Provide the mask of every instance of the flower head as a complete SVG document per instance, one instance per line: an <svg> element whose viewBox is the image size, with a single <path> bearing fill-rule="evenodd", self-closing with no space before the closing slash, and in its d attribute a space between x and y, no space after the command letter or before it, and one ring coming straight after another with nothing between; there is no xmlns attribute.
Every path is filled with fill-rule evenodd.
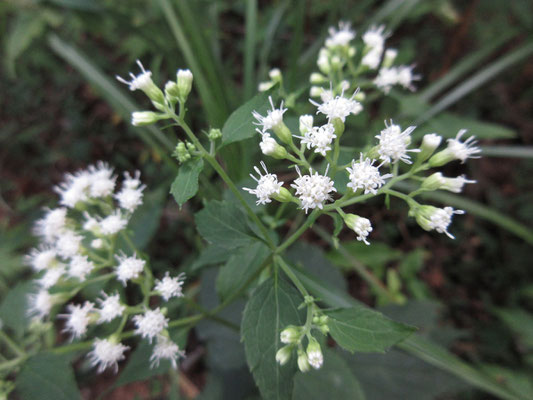
<svg viewBox="0 0 533 400"><path fill-rule="evenodd" d="M324 125L319 127L313 127L307 130L302 138L301 143L306 145L308 149L314 148L314 152L320 154L325 157L327 152L331 150L331 145L333 141L337 136L335 134L335 128L332 123L328 123Z"/></svg>
<svg viewBox="0 0 533 400"><path fill-rule="evenodd" d="M258 167L253 167L259 177L257 178L251 174L250 175L257 183L257 187L254 189L246 188L242 188L251 194L256 195L258 199L256 203L259 205L264 204L270 203L272 196L279 193L282 187L283 182L278 182L277 175L269 173L263 161L261 161L261 165L265 173L264 176Z"/></svg>
<svg viewBox="0 0 533 400"><path fill-rule="evenodd" d="M328 48L343 47L347 46L351 40L355 39L356 33L351 28L351 24L348 22L340 21L338 25L338 29L331 27L328 29L329 35L325 42L325 46Z"/></svg>
<svg viewBox="0 0 533 400"><path fill-rule="evenodd" d="M96 338L93 344L93 349L88 355L93 366L98 366L97 373L101 373L109 367L113 368L114 373L117 373L118 369L118 362L123 360L125 357L124 352L130 348L120 343L115 343L108 339L104 339Z"/></svg>
<svg viewBox="0 0 533 400"><path fill-rule="evenodd" d="M383 48L385 40L389 35L388 33L385 33L385 28L384 24L379 26L372 26L369 30L365 32L362 38L365 44L369 48Z"/></svg>
<svg viewBox="0 0 533 400"><path fill-rule="evenodd" d="M334 183L330 178L324 175L321 175L317 172L313 173L311 169L309 175L302 175L298 167L296 167L299 176L290 187L296 188L296 194L299 198L301 203L301 208L307 213L309 209L317 208L322 209L326 201L332 200L330 193L336 191L333 185Z"/></svg>
<svg viewBox="0 0 533 400"><path fill-rule="evenodd" d="M54 188L60 197L60 203L65 206L71 208L75 207L80 202L84 202L88 200L92 177L90 173L86 170L80 170L73 174L69 173L65 174L63 182Z"/></svg>
<svg viewBox="0 0 533 400"><path fill-rule="evenodd" d="M41 289L36 293L30 294L28 298L29 302L28 309L28 314L36 316L38 319L42 319L47 316L50 312L55 303L54 298L46 289Z"/></svg>
<svg viewBox="0 0 533 400"><path fill-rule="evenodd" d="M152 310L147 310L144 314L140 315L136 315L132 318L136 326L135 333L140 335L144 338L148 339L151 344L153 338L160 334L160 332L168 326L168 319L164 315L159 308Z"/></svg>
<svg viewBox="0 0 533 400"><path fill-rule="evenodd" d="M128 219L124 217L120 211L116 210L100 221L100 229L103 235L114 235L122 230L126 227L128 223Z"/></svg>
<svg viewBox="0 0 533 400"><path fill-rule="evenodd" d="M57 253L55 249L50 246L45 245L41 245L39 248L31 250L31 252L25 257L25 261L36 271L41 271L47 269L51 267L57 263Z"/></svg>
<svg viewBox="0 0 533 400"><path fill-rule="evenodd" d="M367 240L368 235L373 229L370 221L367 219L354 214L347 214L344 216L344 220L347 226L354 231L357 235L357 241L363 241L367 245L371 244Z"/></svg>
<svg viewBox="0 0 533 400"><path fill-rule="evenodd" d="M480 158L479 153L481 153L481 149L475 145L478 143L475 139L475 136L471 136L463 142L460 141L461 137L468 131L465 129L461 129L458 133L455 139L448 139L448 149L453 155L457 159L464 163L468 158Z"/></svg>
<svg viewBox="0 0 533 400"><path fill-rule="evenodd" d="M263 116L256 111L251 112L258 122L254 124L260 126L261 126L261 133L279 126L283 121L283 115L287 110L287 108L283 108L283 103L282 101L279 109L275 108L273 101L271 96L269 96L269 101L271 105L272 109L267 111L267 115Z"/></svg>
<svg viewBox="0 0 533 400"><path fill-rule="evenodd" d="M350 182L346 185L355 192L359 189L363 189L365 194L371 193L373 194L377 194L377 190L385 184L385 179L392 177L392 174L386 174L382 176L379 171L380 166L374 166L375 160L368 158L363 158L363 154L361 153L359 161L352 160L351 168L349 167L346 169L348 170Z"/></svg>
<svg viewBox="0 0 533 400"><path fill-rule="evenodd" d="M135 279L140 275L143 270L145 265L145 261L136 257L136 255L130 256L129 257L124 254L119 255L115 257L119 263L118 267L116 269L117 279L121 281L125 285L128 280Z"/></svg>
<svg viewBox="0 0 533 400"><path fill-rule="evenodd" d="M145 190L145 185L141 185L140 178L140 172L138 170L132 177L127 171L124 175L124 180L122 184L122 190L115 195L116 200L119 202L120 207L130 212L134 212L136 208L142 204L143 194L144 188Z"/></svg>
<svg viewBox="0 0 533 400"><path fill-rule="evenodd" d="M387 163L395 163L400 160L408 164L412 163L408 154L408 152L419 152L419 149L407 149L407 148L411 141L410 133L417 127L413 126L410 126L402 132L400 126L392 123L391 121L389 126L385 121L386 128L380 132L382 133L376 136L379 140L378 151L381 160Z"/></svg>
<svg viewBox="0 0 533 400"><path fill-rule="evenodd" d="M444 233L453 240L455 237L448 232L448 228L451 223L454 214L464 214L464 210L455 210L451 207L439 208L425 205L427 206L418 206L414 211L415 218L418 223L424 230L428 231L435 230L439 233Z"/></svg>
<svg viewBox="0 0 533 400"><path fill-rule="evenodd" d="M185 356L185 352L179 349L178 345L166 337L164 336L158 336L156 345L154 347L153 352L150 358L151 364L151 368L157 367L162 359L166 359L170 360L172 366L175 370L177 367L177 360Z"/></svg>
<svg viewBox="0 0 533 400"><path fill-rule="evenodd" d="M138 76L130 72L131 81L128 81L119 76L115 76L117 80L129 86L130 91L141 90L147 90L153 84L152 77L151 79L152 74L150 70L145 70L141 62L137 59L137 63L141 70L141 72Z"/></svg>
<svg viewBox="0 0 533 400"><path fill-rule="evenodd" d="M346 117L351 114L356 115L362 111L363 107L358 101L354 100L354 98L358 91L355 91L350 99L343 97L344 92L339 96L329 99L323 100L322 105L312 100L309 101L318 108L317 113L325 114L330 122L334 119L338 118L343 122L345 122Z"/></svg>
<svg viewBox="0 0 533 400"><path fill-rule="evenodd" d="M183 297L183 292L182 288L184 283L185 276L184 272L175 277L170 277L168 270L162 280L156 280L155 291L160 293L162 298L166 301L173 297Z"/></svg>
<svg viewBox="0 0 533 400"><path fill-rule="evenodd" d="M275 139L271 137L270 133L266 132L262 132L259 128L255 130L260 133L262 137L260 144L260 148L263 154L270 156L277 159L283 159L287 155L287 151L284 147L279 145Z"/></svg>
<svg viewBox="0 0 533 400"><path fill-rule="evenodd" d="M113 193L115 186L116 177L113 173L113 169L106 163L99 161L96 165L92 165L88 167L88 171L90 175L90 196L94 198L99 198L108 196Z"/></svg>
<svg viewBox="0 0 533 400"><path fill-rule="evenodd" d="M66 319L64 331L70 332L73 339L78 338L82 336L87 332L87 328L91 321L91 314L94 310L94 304L90 302L86 301L83 305L79 305L69 304L67 307L69 314L61 314L58 316Z"/></svg>
<svg viewBox="0 0 533 400"><path fill-rule="evenodd" d="M44 289L48 289L54 286L60 279L66 271L64 264L60 264L52 268L48 269L44 275L37 281Z"/></svg>
<svg viewBox="0 0 533 400"><path fill-rule="evenodd" d="M102 299L96 299L101 307L96 310L99 315L98 323L109 322L117 317L122 315L126 307L120 302L120 297L118 293L116 293L113 295L109 295L102 291Z"/></svg>
<svg viewBox="0 0 533 400"><path fill-rule="evenodd" d="M34 231L37 235L41 236L43 240L47 243L53 243L57 237L58 237L65 231L67 222L67 208L58 208L56 209L48 210L44 217L36 222Z"/></svg>
<svg viewBox="0 0 533 400"><path fill-rule="evenodd" d="M369 68L374 70L377 69L381 61L382 56L383 52L383 48L381 47L375 47L370 49L370 51L364 55L361 61L361 64L366 66Z"/></svg>
<svg viewBox="0 0 533 400"><path fill-rule="evenodd" d="M81 281L84 281L86 277L95 267L94 263L89 260L87 256L79 255L74 255L70 261L69 265L68 274L73 277L77 278Z"/></svg>
<svg viewBox="0 0 533 400"><path fill-rule="evenodd" d="M70 230L67 230L62 233L59 236L56 243L57 249L59 255L65 258L70 258L78 254L80 250L83 237L75 232Z"/></svg>

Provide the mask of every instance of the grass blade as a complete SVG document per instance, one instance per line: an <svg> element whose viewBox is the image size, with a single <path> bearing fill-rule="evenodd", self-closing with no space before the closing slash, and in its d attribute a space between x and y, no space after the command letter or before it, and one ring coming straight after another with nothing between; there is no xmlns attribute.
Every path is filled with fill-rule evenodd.
<svg viewBox="0 0 533 400"><path fill-rule="evenodd" d="M498 157L521 158L533 158L533 146L481 146L483 156Z"/></svg>
<svg viewBox="0 0 533 400"><path fill-rule="evenodd" d="M247 0L246 3L245 42L244 51L244 101L250 99L253 95L255 87L255 76L254 72L255 60L256 33L257 21L257 0Z"/></svg>
<svg viewBox="0 0 533 400"><path fill-rule="evenodd" d="M275 9L265 30L265 36L264 34L263 44L259 53L259 71L258 76L262 79L266 77L267 72L269 55L270 53L276 32L281 22L283 16L288 6L289 2L283 2L278 5Z"/></svg>
<svg viewBox="0 0 533 400"><path fill-rule="evenodd" d="M488 81L512 65L524 59L533 53L533 41L530 41L491 64L470 78L454 89L435 104L416 121L415 120L414 125L420 125L432 117L454 104L462 98Z"/></svg>

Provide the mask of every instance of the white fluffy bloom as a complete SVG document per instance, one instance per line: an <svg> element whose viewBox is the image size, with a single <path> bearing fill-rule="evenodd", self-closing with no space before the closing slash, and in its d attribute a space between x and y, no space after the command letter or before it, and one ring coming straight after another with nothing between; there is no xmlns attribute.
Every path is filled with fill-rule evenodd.
<svg viewBox="0 0 533 400"><path fill-rule="evenodd" d="M309 209L317 208L322 209L325 202L332 200L330 193L336 191L333 185L334 183L329 177L310 171L310 175L302 175L298 167L296 167L298 172L299 178L297 178L291 186L296 189L296 194L299 198L301 203L301 208L307 213Z"/></svg>
<svg viewBox="0 0 533 400"><path fill-rule="evenodd" d="M92 178L90 173L85 170L80 170L73 174L69 173L65 174L63 182L54 188L60 197L60 203L65 206L71 208L75 207L78 202L84 202L88 200L89 189L91 184Z"/></svg>
<svg viewBox="0 0 533 400"><path fill-rule="evenodd" d="M471 184L476 183L476 180L472 180L466 179L465 175L463 175L453 178L443 177L443 183L441 187L441 189L447 190L456 193L461 193L465 184Z"/></svg>
<svg viewBox="0 0 533 400"><path fill-rule="evenodd" d="M36 271L41 271L49 268L53 266L57 261L57 253L55 249L49 246L43 245L38 248L39 249L34 249L25 257L25 261Z"/></svg>
<svg viewBox="0 0 533 400"><path fill-rule="evenodd" d="M140 179L140 172L136 171L135 175L132 177L127 171L124 175L125 178L123 182L121 191L116 194L115 197L119 204L121 208L125 209L130 212L134 212L136 208L142 204L143 192L145 188L145 185L141 185Z"/></svg>
<svg viewBox="0 0 533 400"><path fill-rule="evenodd" d="M93 344L93 350L88 353L92 366L98 366L97 372L101 373L109 367L113 368L114 373L117 373L118 369L118 362L123 360L125 358L124 353L130 346L126 346L121 343L114 343L107 339L96 338Z"/></svg>
<svg viewBox="0 0 533 400"><path fill-rule="evenodd" d="M50 312L54 304L53 298L51 294L45 289L41 289L36 294L30 294L28 298L29 302L28 307L28 311L29 315L35 315L37 318L42 319L47 316Z"/></svg>
<svg viewBox="0 0 533 400"><path fill-rule="evenodd" d="M361 61L361 64L366 66L369 68L374 70L378 68L379 64L380 64L383 52L383 48L381 47L374 47L364 55Z"/></svg>
<svg viewBox="0 0 533 400"><path fill-rule="evenodd" d="M436 209L430 218L429 224L430 228L435 230L440 233L444 233L450 238L454 239L454 236L449 233L447 229L451 223L453 214L462 214L466 213L462 210L455 210L451 207L446 207L443 209Z"/></svg>
<svg viewBox="0 0 533 400"><path fill-rule="evenodd" d="M378 151L381 160L387 163L395 163L400 160L408 164L412 163L408 154L408 152L419 152L421 149L407 149L407 148L411 141L410 133L417 127L413 126L410 126L402 132L401 127L391 122L389 126L385 121L386 128L382 130L380 135L375 135L379 140Z"/></svg>
<svg viewBox="0 0 533 400"><path fill-rule="evenodd" d="M119 76L116 76L116 79L122 83L128 85L130 90L133 91L140 89L141 90L147 90L152 86L153 82L151 78L152 73L148 70L149 71L145 70L141 62L137 59L137 63L141 69L141 73L137 76L130 72L131 81L128 81Z"/></svg>
<svg viewBox="0 0 533 400"><path fill-rule="evenodd" d="M170 277L167 271L165 275L161 280L156 280L155 291L160 293L162 298L166 301L173 297L183 297L183 286L186 274L182 273L175 277Z"/></svg>
<svg viewBox="0 0 533 400"><path fill-rule="evenodd" d="M45 242L50 243L54 242L56 238L62 234L65 230L67 221L67 212L66 208L56 208L58 209L48 210L44 217L37 221L34 228L35 233L43 238Z"/></svg>
<svg viewBox="0 0 533 400"><path fill-rule="evenodd" d="M87 328L91 321L91 314L94 310L94 304L90 302L86 301L83 305L79 305L69 304L67 307L69 314L61 314L58 316L66 319L64 331L71 333L73 339L78 338L82 336L87 332Z"/></svg>
<svg viewBox="0 0 533 400"><path fill-rule="evenodd" d="M367 218L359 217L355 222L353 227L352 228L355 232L357 235L357 239L358 241L362 241L366 244L368 245L370 244L367 239L368 236L373 229L371 223Z"/></svg>
<svg viewBox="0 0 533 400"><path fill-rule="evenodd" d="M109 295L103 292L102 293L102 299L97 299L98 304L99 302L100 307L96 310L99 314L98 323L109 322L117 317L122 315L125 309L125 306L121 304L119 294Z"/></svg>
<svg viewBox="0 0 533 400"><path fill-rule="evenodd" d="M318 108L317 113L321 113L327 116L330 123L333 119L338 118L343 122L345 122L346 117L352 114L356 115L362 111L363 107L358 101L354 100L354 98L357 93L356 90L350 99L343 97L343 94L330 99L323 100L324 102L320 104L312 100L309 101Z"/></svg>
<svg viewBox="0 0 533 400"><path fill-rule="evenodd" d="M455 139L448 139L448 145L447 149L454 157L464 163L465 160L469 158L480 158L477 154L481 153L481 149L475 145L478 143L475 139L475 136L471 136L463 142L460 141L461 137L468 131L462 128L458 133Z"/></svg>
<svg viewBox="0 0 533 400"><path fill-rule="evenodd" d="M151 344L153 338L160 334L160 332L168 326L168 320L162 313L159 308L152 310L147 310L144 314L140 315L136 315L132 318L136 326L135 333L140 335L144 338L148 339Z"/></svg>
<svg viewBox="0 0 533 400"><path fill-rule="evenodd" d="M117 279L121 281L125 285L128 280L134 279L138 277L141 273L145 265L145 261L136 257L136 255L129 257L123 254L116 256L116 258L119 262L116 271L117 275Z"/></svg>
<svg viewBox="0 0 533 400"><path fill-rule="evenodd" d="M169 339L163 336L158 336L157 343L154 347L153 352L150 358L151 364L151 368L157 367L162 359L166 359L170 360L172 366L175 370L177 367L177 359L185 356L185 352L180 350L178 345Z"/></svg>
<svg viewBox="0 0 533 400"><path fill-rule="evenodd" d="M405 65L397 67L397 83L403 87L412 91L416 90L415 86L413 85L413 81L420 79L420 76L413 74L413 70L414 66L408 66Z"/></svg>
<svg viewBox="0 0 533 400"><path fill-rule="evenodd" d="M59 255L65 258L70 258L74 256L79 252L83 238L75 232L70 230L67 230L60 235L57 240L56 244Z"/></svg>
<svg viewBox="0 0 533 400"><path fill-rule="evenodd" d="M272 129L277 126L283 122L283 115L287 110L287 108L283 108L283 103L282 101L279 109L275 108L273 101L271 96L269 96L269 101L271 105L272 109L267 111L267 115L263 116L256 111L251 112L258 122L253 124L263 127L261 129L262 132Z"/></svg>
<svg viewBox="0 0 533 400"><path fill-rule="evenodd" d="M49 289L56 284L66 271L65 266L61 264L47 270L45 274L38 280L39 285L45 289Z"/></svg>
<svg viewBox="0 0 533 400"><path fill-rule="evenodd" d="M307 131L301 139L301 143L306 145L307 149L314 148L314 152L320 154L325 157L327 152L331 150L331 145L333 141L337 136L335 134L335 128L332 124L328 123L319 127L313 127Z"/></svg>
<svg viewBox="0 0 533 400"><path fill-rule="evenodd" d="M338 29L332 27L328 28L329 36L325 41L325 46L329 48L342 47L347 46L351 40L355 39L356 33L351 29L351 25L349 22L345 22L341 21L338 25Z"/></svg>
<svg viewBox="0 0 533 400"><path fill-rule="evenodd" d="M113 175L113 169L106 163L100 161L95 165L89 166L88 170L90 174L91 181L90 188L90 196L96 198L105 197L110 195L113 193L115 186L116 176Z"/></svg>
<svg viewBox="0 0 533 400"><path fill-rule="evenodd" d="M387 94L393 86L398 83L398 69L395 67L385 68L387 67L382 67L379 71L378 75L373 81L376 86L381 89Z"/></svg>
<svg viewBox="0 0 533 400"><path fill-rule="evenodd" d="M317 350L307 351L308 362L313 368L318 369L323 365L323 355L321 351Z"/></svg>
<svg viewBox="0 0 533 400"><path fill-rule="evenodd" d="M120 211L117 210L112 213L103 219L99 223L102 234L107 235L113 235L119 232L125 228L128 223L128 219L122 215Z"/></svg>
<svg viewBox="0 0 533 400"><path fill-rule="evenodd" d="M260 169L255 166L254 169L259 177L257 178L251 174L250 175L257 183L257 187L254 189L246 188L242 188L251 194L256 195L258 199L257 201L257 205L270 203L272 196L279 193L282 187L283 182L279 182L276 174L268 173L266 166L262 160L261 165L266 173L263 175Z"/></svg>
<svg viewBox="0 0 533 400"><path fill-rule="evenodd" d="M81 281L84 281L86 277L95 267L94 263L85 256L79 255L74 255L70 261L69 265L68 274L73 277L77 278Z"/></svg>
<svg viewBox="0 0 533 400"><path fill-rule="evenodd" d="M379 169L381 165L377 166L374 166L375 160L368 158L363 158L363 154L361 153L359 161L352 160L351 169L349 166L347 169L350 181L346 186L350 188L355 192L359 189L363 189L365 194L371 193L373 194L377 194L377 190L385 184L385 179L392 177L392 174L380 175Z"/></svg>
<svg viewBox="0 0 533 400"><path fill-rule="evenodd" d="M375 48L379 48L383 49L386 37L388 37L388 34L384 32L385 28L384 24L379 26L372 26L369 30L365 32L362 38L366 46L373 49Z"/></svg>

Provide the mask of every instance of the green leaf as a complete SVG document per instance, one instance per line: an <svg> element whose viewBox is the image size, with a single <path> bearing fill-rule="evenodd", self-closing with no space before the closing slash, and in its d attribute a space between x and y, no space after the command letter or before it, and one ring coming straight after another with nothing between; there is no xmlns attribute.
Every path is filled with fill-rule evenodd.
<svg viewBox="0 0 533 400"><path fill-rule="evenodd" d="M372 246L368 246L361 242L356 240L349 242L342 243L345 252L346 251L356 260L374 270L378 276L382 276L385 267L387 263L398 259L402 256L402 252L387 245L387 244L379 242L373 242ZM343 254L343 250L332 250L328 255L328 259L335 265L351 269L353 268L353 262Z"/></svg>
<svg viewBox="0 0 533 400"><path fill-rule="evenodd" d="M497 308L492 310L499 319L503 321L508 328L516 335L519 337L520 341L525 348L529 350L533 349L533 314L527 312L521 309L511 309Z"/></svg>
<svg viewBox="0 0 533 400"><path fill-rule="evenodd" d="M230 258L230 254L226 248L214 245L210 245L202 249L198 257L193 263L190 268L194 272L199 270L206 266L220 264L224 263Z"/></svg>
<svg viewBox="0 0 533 400"><path fill-rule="evenodd" d="M179 170L178 174L171 186L170 191L174 198L181 208L182 205L191 198L194 197L198 190L198 178L204 166L203 158L196 158L182 165Z"/></svg>
<svg viewBox="0 0 533 400"><path fill-rule="evenodd" d="M232 113L224 125L222 131L223 136L222 141L223 145L244 140L252 137L257 134L255 130L254 119L251 112L256 111L260 114L265 115L269 107L268 92L258 94L251 99Z"/></svg>
<svg viewBox="0 0 533 400"><path fill-rule="evenodd" d="M7 296L4 299L0 307L0 319L5 326L11 328L16 336L22 336L24 330L28 324L29 320L27 317L27 299L29 294L36 290L33 282L27 282L29 281L20 283L8 292Z"/></svg>
<svg viewBox="0 0 533 400"><path fill-rule="evenodd" d="M216 284L217 292L221 299L223 300L233 293L243 285L257 273L270 253L269 248L260 241L249 246L238 249L230 258L228 261L219 271Z"/></svg>
<svg viewBox="0 0 533 400"><path fill-rule="evenodd" d="M304 322L303 313L297 309L302 300L301 296L291 285L280 279L270 278L254 291L244 311L241 329L242 339L244 343L247 362L262 396L266 400L274 399L279 400L290 399L292 394L293 378L296 369L294 358L287 364L281 367L275 360L276 353L281 346L279 335L282 329L291 324L300 325Z"/></svg>
<svg viewBox="0 0 533 400"><path fill-rule="evenodd" d="M69 364L69 357L55 355L46 353L42 353L30 358L23 366L16 380L16 391L21 399L30 400L72 400L81 399L81 395L78 389L71 366Z"/></svg>
<svg viewBox="0 0 533 400"><path fill-rule="evenodd" d="M253 235L247 224L245 213L233 203L217 201L210 201L206 207L195 215L195 219L198 231L203 236L206 241L228 249L231 249L248 245L257 240Z"/></svg>
<svg viewBox="0 0 533 400"><path fill-rule="evenodd" d="M143 204L137 209L130 220L127 228L133 232L132 240L136 247L142 250L147 246L159 227L160 218L166 198L165 191L160 188L159 190L146 193L143 200Z"/></svg>
<svg viewBox="0 0 533 400"><path fill-rule="evenodd" d="M382 314L362 306L358 307L346 308L326 312L330 319L328 323L331 335L340 346L349 351L353 352L357 351L362 352L378 352L383 353L390 347L400 342L412 334L416 328L391 320Z"/></svg>
<svg viewBox="0 0 533 400"><path fill-rule="evenodd" d="M324 365L318 370L312 370L304 374L297 374L294 380L293 400L309 400L340 399L363 400L366 398L360 385L347 364L341 357L327 348L324 352Z"/></svg>

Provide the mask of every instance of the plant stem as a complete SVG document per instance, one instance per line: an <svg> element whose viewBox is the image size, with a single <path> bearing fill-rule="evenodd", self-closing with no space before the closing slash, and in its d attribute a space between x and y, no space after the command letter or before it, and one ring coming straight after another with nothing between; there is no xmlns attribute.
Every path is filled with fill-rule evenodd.
<svg viewBox="0 0 533 400"><path fill-rule="evenodd" d="M314 210L309 216L305 222L305 223L300 226L294 233L279 246L275 251L278 254L280 254L296 241L309 227L313 224L320 214L319 214L318 210Z"/></svg>
<svg viewBox="0 0 533 400"><path fill-rule="evenodd" d="M12 350L14 354L20 357L22 357L26 356L26 355L25 351L18 346L4 331L0 330L0 339Z"/></svg>
<svg viewBox="0 0 533 400"><path fill-rule="evenodd" d="M22 356L2 363L0 363L0 372L7 371L9 371L13 369L18 365L25 361L27 358L26 356Z"/></svg>
<svg viewBox="0 0 533 400"><path fill-rule="evenodd" d="M309 294L302 283L301 282L298 278L293 272L290 266L284 261L282 257L278 256L276 256L274 260L282 269L289 278L304 297L309 296Z"/></svg>

